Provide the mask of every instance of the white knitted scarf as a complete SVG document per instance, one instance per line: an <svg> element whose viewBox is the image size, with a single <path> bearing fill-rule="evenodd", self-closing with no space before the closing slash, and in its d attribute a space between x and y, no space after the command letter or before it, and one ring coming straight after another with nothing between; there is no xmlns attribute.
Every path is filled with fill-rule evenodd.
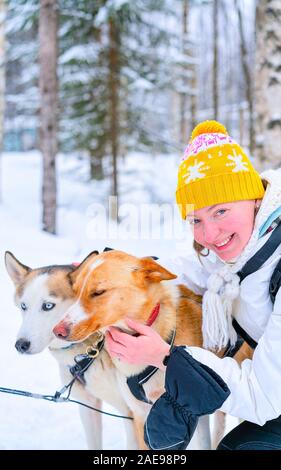
<svg viewBox="0 0 281 470"><path fill-rule="evenodd" d="M260 176L269 183L267 188L259 210L256 216L254 228L251 238L243 251L232 265L225 265L210 275L207 284L207 290L203 297L203 322L202 326L203 338L203 347L212 350L219 350L225 347L230 340L231 345L235 344L237 337L236 333L232 325L232 310L233 302L239 295L240 288L239 281L239 277L236 273L243 267L247 260L253 256L256 250L256 246L259 236L259 229L276 209L281 206L281 170L268 170Z"/></svg>

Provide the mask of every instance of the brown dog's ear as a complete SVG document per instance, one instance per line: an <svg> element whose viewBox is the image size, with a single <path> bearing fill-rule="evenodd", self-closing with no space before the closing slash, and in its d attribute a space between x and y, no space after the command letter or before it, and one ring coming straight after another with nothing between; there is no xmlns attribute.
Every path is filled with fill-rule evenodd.
<svg viewBox="0 0 281 470"><path fill-rule="evenodd" d="M136 272L140 272L144 277L146 279L149 281L154 282L159 282L165 280L169 280L177 278L177 276L166 269L159 264L151 258L148 257L140 259L140 266L136 271Z"/></svg>
<svg viewBox="0 0 281 470"><path fill-rule="evenodd" d="M27 274L32 270L28 267L19 262L16 258L11 252L7 251L5 253L5 265L8 273L10 277L14 283L16 285L20 284L24 279Z"/></svg>
<svg viewBox="0 0 281 470"><path fill-rule="evenodd" d="M71 284L72 286L74 282L82 269L84 268L85 264L89 259L90 258L99 255L99 251L95 250L90 253L90 254L86 256L82 262L69 273L68 273L67 277L68 277Z"/></svg>

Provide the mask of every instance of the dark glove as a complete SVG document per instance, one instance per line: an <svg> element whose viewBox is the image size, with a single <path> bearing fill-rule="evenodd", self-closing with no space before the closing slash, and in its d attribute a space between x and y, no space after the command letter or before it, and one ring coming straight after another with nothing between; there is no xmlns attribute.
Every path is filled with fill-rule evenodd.
<svg viewBox="0 0 281 470"><path fill-rule="evenodd" d="M220 408L230 393L226 383L210 368L194 359L186 350L184 346L177 346L172 349L166 370L165 385L166 392L154 403L145 423L144 438L146 443L150 449L157 450L181 450L186 448L190 441L193 435L197 425L199 416L212 413L216 410Z"/></svg>

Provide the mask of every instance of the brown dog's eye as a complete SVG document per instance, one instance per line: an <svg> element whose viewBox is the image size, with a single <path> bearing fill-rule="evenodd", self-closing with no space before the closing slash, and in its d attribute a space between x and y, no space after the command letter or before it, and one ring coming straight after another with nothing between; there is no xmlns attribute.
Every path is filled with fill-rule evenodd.
<svg viewBox="0 0 281 470"><path fill-rule="evenodd" d="M101 290L99 291L95 291L90 294L91 297L94 297L99 296L106 292L105 290Z"/></svg>

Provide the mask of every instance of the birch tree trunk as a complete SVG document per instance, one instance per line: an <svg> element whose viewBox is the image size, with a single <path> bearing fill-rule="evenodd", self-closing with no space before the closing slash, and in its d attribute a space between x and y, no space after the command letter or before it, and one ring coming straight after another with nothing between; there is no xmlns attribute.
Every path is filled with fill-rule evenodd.
<svg viewBox="0 0 281 470"><path fill-rule="evenodd" d="M256 103L257 121L256 144L256 156L258 160L258 166L260 170L268 167L275 168L280 166L281 162L281 153L280 149L281 135L281 46L281 0L260 0L257 7L256 24L257 43L256 54Z"/></svg>
<svg viewBox="0 0 281 470"><path fill-rule="evenodd" d="M4 125L5 98L5 21L6 9L5 0L0 0L0 202L2 199L2 180L1 176L2 172L1 169L1 153L3 149Z"/></svg>
<svg viewBox="0 0 281 470"><path fill-rule="evenodd" d="M58 147L57 136L58 100L57 59L57 39L58 17L58 9L57 0L40 0L39 31L39 58L40 66L39 81L40 97L41 101L40 106L40 147L43 158L43 181L42 192L43 214L43 230L53 234L56 234L56 156Z"/></svg>

